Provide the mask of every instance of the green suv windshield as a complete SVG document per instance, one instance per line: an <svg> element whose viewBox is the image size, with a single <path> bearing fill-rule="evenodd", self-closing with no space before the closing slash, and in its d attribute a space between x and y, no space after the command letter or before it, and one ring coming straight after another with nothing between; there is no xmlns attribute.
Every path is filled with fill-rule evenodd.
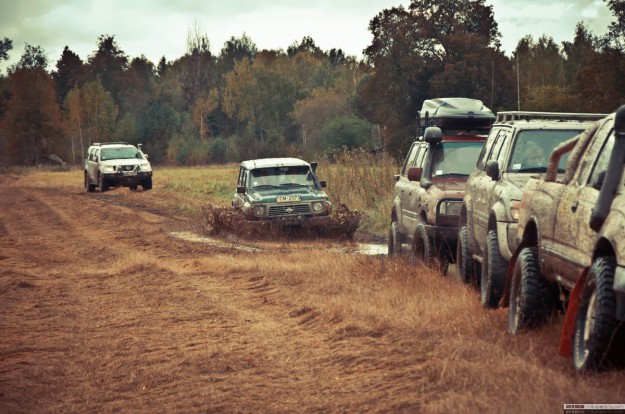
<svg viewBox="0 0 625 414"><path fill-rule="evenodd" d="M313 174L308 166L293 166L289 167L276 167L258 168L251 171L251 188L259 188L266 187L270 188L275 187L302 186L314 186L315 184Z"/></svg>
<svg viewBox="0 0 625 414"><path fill-rule="evenodd" d="M106 148L101 150L101 160L120 159L132 159L134 158L139 159L143 158L140 151L135 148L131 147L124 147L120 148Z"/></svg>
<svg viewBox="0 0 625 414"><path fill-rule="evenodd" d="M468 141L464 142L444 142L440 143L435 146L432 167L432 177L457 175L464 176L468 176L475 167L479 154L483 147L484 143L480 141Z"/></svg>
<svg viewBox="0 0 625 414"><path fill-rule="evenodd" d="M509 172L546 172L548 159L553 149L561 143L581 133L584 130L527 130L519 132L514 147L507 170ZM568 153L560 159L558 168L561 173L565 170L568 159Z"/></svg>

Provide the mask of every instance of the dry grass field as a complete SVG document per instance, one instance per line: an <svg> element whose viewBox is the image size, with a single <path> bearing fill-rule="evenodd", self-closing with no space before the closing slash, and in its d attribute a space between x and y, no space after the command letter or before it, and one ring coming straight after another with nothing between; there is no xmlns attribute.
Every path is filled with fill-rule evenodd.
<svg viewBox="0 0 625 414"><path fill-rule="evenodd" d="M354 242L331 240L279 239L267 241L227 238L209 244L173 236L202 229L202 204L223 202L234 186L225 185L236 165L209 169L156 171L153 191L129 191L126 187L88 194L83 191L81 171L0 174L0 413L214 413L367 413L559 413L565 403L625 403L625 372L615 371L577 378L568 359L557 355L560 319L538 331L513 337L506 332L506 310L487 311L479 305L476 292L431 270L404 261L357 254ZM183 178L187 173L195 177L195 185Z"/></svg>

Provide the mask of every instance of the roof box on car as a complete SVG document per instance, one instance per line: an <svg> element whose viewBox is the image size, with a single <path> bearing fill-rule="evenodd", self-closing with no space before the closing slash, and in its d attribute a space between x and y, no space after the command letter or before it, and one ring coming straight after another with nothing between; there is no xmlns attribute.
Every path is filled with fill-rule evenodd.
<svg viewBox="0 0 625 414"><path fill-rule="evenodd" d="M495 119L494 113L479 100L469 98L454 97L450 98L440 98L425 100L419 113L418 119L420 127L437 126L442 129L490 129Z"/></svg>

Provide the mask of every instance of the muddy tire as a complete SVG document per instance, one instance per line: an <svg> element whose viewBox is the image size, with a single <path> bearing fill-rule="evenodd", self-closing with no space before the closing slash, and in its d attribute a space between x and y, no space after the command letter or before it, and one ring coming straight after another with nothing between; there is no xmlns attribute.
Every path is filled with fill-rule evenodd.
<svg viewBox="0 0 625 414"><path fill-rule="evenodd" d="M424 222L420 222L417 226L415 232L413 243L413 253L416 260L421 262L427 266L431 266L433 261L434 249L431 238L427 234Z"/></svg>
<svg viewBox="0 0 625 414"><path fill-rule="evenodd" d="M394 219L390 224L389 228L388 243L388 257L397 257L401 255L401 240L398 228L398 224Z"/></svg>
<svg viewBox="0 0 625 414"><path fill-rule="evenodd" d="M96 187L95 185L90 183L87 172L85 172L84 175L84 183L85 191L88 192L94 192Z"/></svg>
<svg viewBox="0 0 625 414"><path fill-rule="evenodd" d="M468 230L466 226L461 226L459 230L457 246L456 261L456 274L459 281L465 284L471 283L477 286L477 271L473 257L468 245Z"/></svg>
<svg viewBox="0 0 625 414"><path fill-rule="evenodd" d="M538 256L538 251L536 247L527 247L522 249L516 261L511 284L510 303L508 311L508 328L512 335L529 328L536 328L545 324L556 308L556 297L552 287L540 272Z"/></svg>
<svg viewBox="0 0 625 414"><path fill-rule="evenodd" d="M148 178L142 182L142 189L144 190L148 190L152 189L152 177L150 177Z"/></svg>
<svg viewBox="0 0 625 414"><path fill-rule="evenodd" d="M491 308L497 308L502 297L505 284L505 278L507 267L507 261L501 256L498 243L497 234L495 230L489 230L487 234L486 249L482 262L480 290L481 302L484 307Z"/></svg>
<svg viewBox="0 0 625 414"><path fill-rule="evenodd" d="M98 186L101 192L105 192L109 190L109 185L108 181L102 178L102 175L99 174L98 177Z"/></svg>
<svg viewBox="0 0 625 414"><path fill-rule="evenodd" d="M614 359L615 350L622 352L623 329L617 332L619 323L616 317L616 300L613 289L613 284L616 265L615 259L611 257L599 257L593 263L587 276L577 316L575 331L573 339L573 362L576 372L582 373L600 370L607 367Z"/></svg>

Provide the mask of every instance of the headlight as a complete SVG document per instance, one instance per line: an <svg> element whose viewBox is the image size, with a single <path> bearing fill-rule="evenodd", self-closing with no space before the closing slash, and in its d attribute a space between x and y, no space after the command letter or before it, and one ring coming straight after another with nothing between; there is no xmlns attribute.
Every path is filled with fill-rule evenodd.
<svg viewBox="0 0 625 414"><path fill-rule="evenodd" d="M265 207L261 205L257 205L259 206L254 206L253 210L254 214L256 217L260 217L264 216L265 211Z"/></svg>
<svg viewBox="0 0 625 414"><path fill-rule="evenodd" d="M511 216L513 220L518 221L520 216L520 210L521 202L518 200L511 200L510 204L510 208Z"/></svg>
<svg viewBox="0 0 625 414"><path fill-rule="evenodd" d="M313 210L315 213L319 213L322 212L323 208L323 202L313 202L312 205Z"/></svg>
<svg viewBox="0 0 625 414"><path fill-rule="evenodd" d="M439 215L451 215L456 216L460 215L462 205L462 201L442 201L439 206Z"/></svg>
<svg viewBox="0 0 625 414"><path fill-rule="evenodd" d="M110 173L115 172L115 167L113 166L107 165L103 167L103 171L106 173Z"/></svg>
<svg viewBox="0 0 625 414"><path fill-rule="evenodd" d="M151 171L151 166L148 162L139 164L139 166L140 170L145 171Z"/></svg>

